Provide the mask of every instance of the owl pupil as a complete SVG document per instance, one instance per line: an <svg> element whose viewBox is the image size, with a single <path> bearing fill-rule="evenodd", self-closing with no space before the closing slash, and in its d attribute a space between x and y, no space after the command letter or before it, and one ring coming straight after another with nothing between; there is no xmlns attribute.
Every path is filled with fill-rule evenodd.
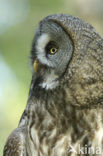
<svg viewBox="0 0 103 156"><path fill-rule="evenodd" d="M52 48L52 51L55 52L55 48Z"/></svg>

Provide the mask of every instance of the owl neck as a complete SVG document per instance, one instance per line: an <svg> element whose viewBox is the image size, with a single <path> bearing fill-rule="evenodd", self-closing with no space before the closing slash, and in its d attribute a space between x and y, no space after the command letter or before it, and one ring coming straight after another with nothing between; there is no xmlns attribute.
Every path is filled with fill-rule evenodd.
<svg viewBox="0 0 103 156"><path fill-rule="evenodd" d="M65 133L66 134L69 130L71 133L72 138L75 142L75 140L76 139L72 133L73 132L74 135L76 132L76 137L78 137L82 136L85 131L88 131L88 135L89 133L93 133L94 128L95 130L96 122L98 123L97 127L99 127L99 119L102 119L103 110L99 108L97 109L78 109L75 107L67 103L65 97L66 99L65 91L63 88L59 87L57 89L53 90L49 90L47 91L38 87L39 88L34 88L32 94L29 99L28 102L25 115L26 114L28 114L28 122L27 122L30 127L33 126L38 128L38 132L40 129L41 136L45 134L43 133L47 133L41 130L43 130L52 132L52 128L57 128L57 133L56 135ZM34 120L35 118L35 122ZM72 131L71 130L72 127Z"/></svg>
<svg viewBox="0 0 103 156"><path fill-rule="evenodd" d="M20 122L19 126L23 126L25 119L25 124L31 127L32 126L36 127L40 133L41 139L43 135L44 137L44 133L49 132L49 130L51 134L53 128L56 129L57 129L56 136L65 133L70 132L69 136L70 135L72 136L72 140L74 140L78 138L83 135L85 131L88 131L88 136L89 134L90 133L94 133L94 130L97 122L97 126L98 128L101 124L102 123L98 122L101 118L102 120L103 109L99 108L95 109L86 109L88 108L81 109L77 109L77 108L66 101L67 98L66 97L65 87L59 87L53 90L47 90L40 88L42 87L34 86L30 92L28 103ZM72 133L77 135L76 136L72 135ZM71 130L72 128L72 132Z"/></svg>
<svg viewBox="0 0 103 156"><path fill-rule="evenodd" d="M97 104L97 101L96 102L97 105L91 105L91 102L90 104L85 102L85 96L83 97L84 99L78 102L75 93L74 95L74 90L67 85L69 84L68 82L56 87L55 89L51 89L47 90L48 89L42 88L39 84L41 83L41 79L37 79L33 85L34 79L33 77L31 84L31 86L29 94L28 104L27 105L29 106L31 102L29 101L32 101L32 103L34 106L38 106L38 103L40 103L40 105L46 107L53 115L53 112L55 117L55 111L58 112L58 115L61 111L61 113L65 113L66 112L67 114L70 113L70 110L76 110L74 111L82 110L80 111L86 110L84 109L90 110L98 108L101 106ZM41 106L40 108L37 108L42 112Z"/></svg>
<svg viewBox="0 0 103 156"><path fill-rule="evenodd" d="M46 116L46 115L51 114L51 115L54 119L58 116L60 116L60 114L64 114L68 112L68 110L72 109L71 105L70 107L69 105L70 109L69 108L67 109L68 104L66 100L66 98L65 89L63 87L59 86L55 89L51 90L47 90L43 88L42 88L38 85L34 85L33 87L32 85L29 95L29 97L27 105L27 112L28 111L30 112L31 110L28 110L31 107L32 107L32 112L33 111L36 113L39 112L39 115L47 117ZM35 111L36 109L36 112Z"/></svg>

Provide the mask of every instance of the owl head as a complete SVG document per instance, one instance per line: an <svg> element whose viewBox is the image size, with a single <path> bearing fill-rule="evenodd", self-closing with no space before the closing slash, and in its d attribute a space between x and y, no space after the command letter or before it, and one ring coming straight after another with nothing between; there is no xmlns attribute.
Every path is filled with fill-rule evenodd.
<svg viewBox="0 0 103 156"><path fill-rule="evenodd" d="M98 46L98 40L102 39L92 26L78 18L71 16L63 14L54 14L56 15L51 15L46 17L40 22L35 34L33 42L32 47L31 53L32 65L34 69L33 75L35 75L38 86L45 89L46 90L52 90L58 87L59 86L65 87L65 89L68 93L69 99L75 95L76 95L76 103L80 103L80 99L82 104L85 100L85 104L86 103L91 93L92 92L92 97L96 95L93 91L97 86L95 85L95 81L101 77L95 71L99 72L100 69L101 71L101 66L99 69L99 65L96 57L98 57L98 53L94 52L97 50ZM72 98L72 102L73 100L75 98Z"/></svg>

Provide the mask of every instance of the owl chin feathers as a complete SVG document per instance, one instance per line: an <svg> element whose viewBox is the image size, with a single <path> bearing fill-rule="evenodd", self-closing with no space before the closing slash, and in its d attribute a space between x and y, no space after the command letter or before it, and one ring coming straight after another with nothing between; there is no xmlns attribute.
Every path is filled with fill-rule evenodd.
<svg viewBox="0 0 103 156"><path fill-rule="evenodd" d="M44 82L39 85L41 87L47 89L45 90L51 89L55 89L58 85L58 81L52 81L51 84L48 80L47 82Z"/></svg>

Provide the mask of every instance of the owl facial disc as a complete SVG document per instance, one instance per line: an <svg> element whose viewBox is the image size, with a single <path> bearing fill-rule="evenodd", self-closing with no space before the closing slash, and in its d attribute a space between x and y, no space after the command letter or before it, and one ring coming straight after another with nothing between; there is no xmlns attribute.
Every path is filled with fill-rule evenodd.
<svg viewBox="0 0 103 156"><path fill-rule="evenodd" d="M73 48L73 44L71 39L69 35L63 27L62 29L62 26L58 24L53 21L44 21L46 22L41 22L36 32L35 39L34 37L34 42L32 54L33 54L35 59L34 58L35 64L33 61L34 67L34 71L35 69L36 73L41 80L41 83L39 80L39 86L46 89L53 89L57 87L61 78L62 75L62 78L66 70L70 60L72 56Z"/></svg>

